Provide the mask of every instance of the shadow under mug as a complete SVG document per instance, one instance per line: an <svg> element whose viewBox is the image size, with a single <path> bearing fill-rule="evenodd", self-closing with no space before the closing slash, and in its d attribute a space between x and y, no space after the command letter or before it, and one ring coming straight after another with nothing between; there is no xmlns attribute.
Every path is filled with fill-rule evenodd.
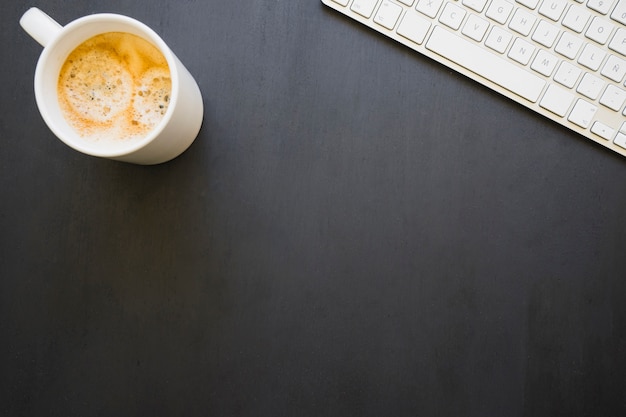
<svg viewBox="0 0 626 417"><path fill-rule="evenodd" d="M60 25L45 13L36 8L31 8L22 16L20 23L24 30L44 47L36 67L34 86L37 105L44 121L57 137L75 150L89 155L145 165L164 163L180 155L191 145L197 136L203 121L203 101L198 85L192 76L161 38L154 31L144 24L130 17L114 14L96 14L83 17L73 21L65 26ZM168 108L161 121L139 141L111 141L99 142L86 140L73 128L67 123L61 111L57 93L57 84L61 68L69 54L82 43L92 37L106 32L124 32L138 36L154 45L162 54L168 63L171 80L171 93Z"/></svg>

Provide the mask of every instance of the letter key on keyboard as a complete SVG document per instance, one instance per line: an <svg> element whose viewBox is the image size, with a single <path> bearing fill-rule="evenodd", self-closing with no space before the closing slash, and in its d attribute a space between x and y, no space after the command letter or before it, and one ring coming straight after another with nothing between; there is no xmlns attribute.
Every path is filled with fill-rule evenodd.
<svg viewBox="0 0 626 417"><path fill-rule="evenodd" d="M626 157L626 0L321 0L326 5L500 93L546 117Z"/></svg>

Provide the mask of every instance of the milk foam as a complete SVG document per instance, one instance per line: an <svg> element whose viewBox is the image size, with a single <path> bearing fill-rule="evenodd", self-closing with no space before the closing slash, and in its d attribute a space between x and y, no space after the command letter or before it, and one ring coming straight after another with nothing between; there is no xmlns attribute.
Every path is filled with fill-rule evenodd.
<svg viewBox="0 0 626 417"><path fill-rule="evenodd" d="M95 36L77 47L67 58L61 70L58 85L59 104L67 121L84 139L91 141L120 143L139 140L144 137L161 121L167 110L170 101L171 81L168 65L162 54L151 44L139 37L128 33L111 32Z"/></svg>

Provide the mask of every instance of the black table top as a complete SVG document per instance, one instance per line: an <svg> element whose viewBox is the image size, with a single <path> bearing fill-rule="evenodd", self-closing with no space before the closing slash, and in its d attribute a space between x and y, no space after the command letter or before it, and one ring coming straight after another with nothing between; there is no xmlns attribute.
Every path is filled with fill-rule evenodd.
<svg viewBox="0 0 626 417"><path fill-rule="evenodd" d="M0 375L0 414L17 416L160 415L267 416L626 416L626 160L323 6L320 1L168 1L134 2L54 1L34 3L7 0L1 17L3 97L0 101ZM33 95L33 74L41 47L18 26L19 16L31 6L38 6L62 24L92 12L115 12L139 19L158 32L197 79L205 102L204 125L189 151L169 163L147 167L89 157L72 150L55 138L40 118Z"/></svg>

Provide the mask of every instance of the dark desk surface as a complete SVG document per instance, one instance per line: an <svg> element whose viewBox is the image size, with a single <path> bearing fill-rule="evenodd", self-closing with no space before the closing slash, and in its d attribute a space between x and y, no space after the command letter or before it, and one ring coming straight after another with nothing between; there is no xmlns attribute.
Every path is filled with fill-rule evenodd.
<svg viewBox="0 0 626 417"><path fill-rule="evenodd" d="M9 0L2 13L0 128L0 414L14 416L493 416L624 416L626 412L626 160L327 9L318 0L188 1L117 2L59 1L32 3ZM147 168L83 156L65 146L48 131L34 103L32 80L40 48L17 24L22 12L34 4L64 24L85 14L108 11L134 16L159 32L198 80L206 105L203 129L193 146L175 161Z"/></svg>

